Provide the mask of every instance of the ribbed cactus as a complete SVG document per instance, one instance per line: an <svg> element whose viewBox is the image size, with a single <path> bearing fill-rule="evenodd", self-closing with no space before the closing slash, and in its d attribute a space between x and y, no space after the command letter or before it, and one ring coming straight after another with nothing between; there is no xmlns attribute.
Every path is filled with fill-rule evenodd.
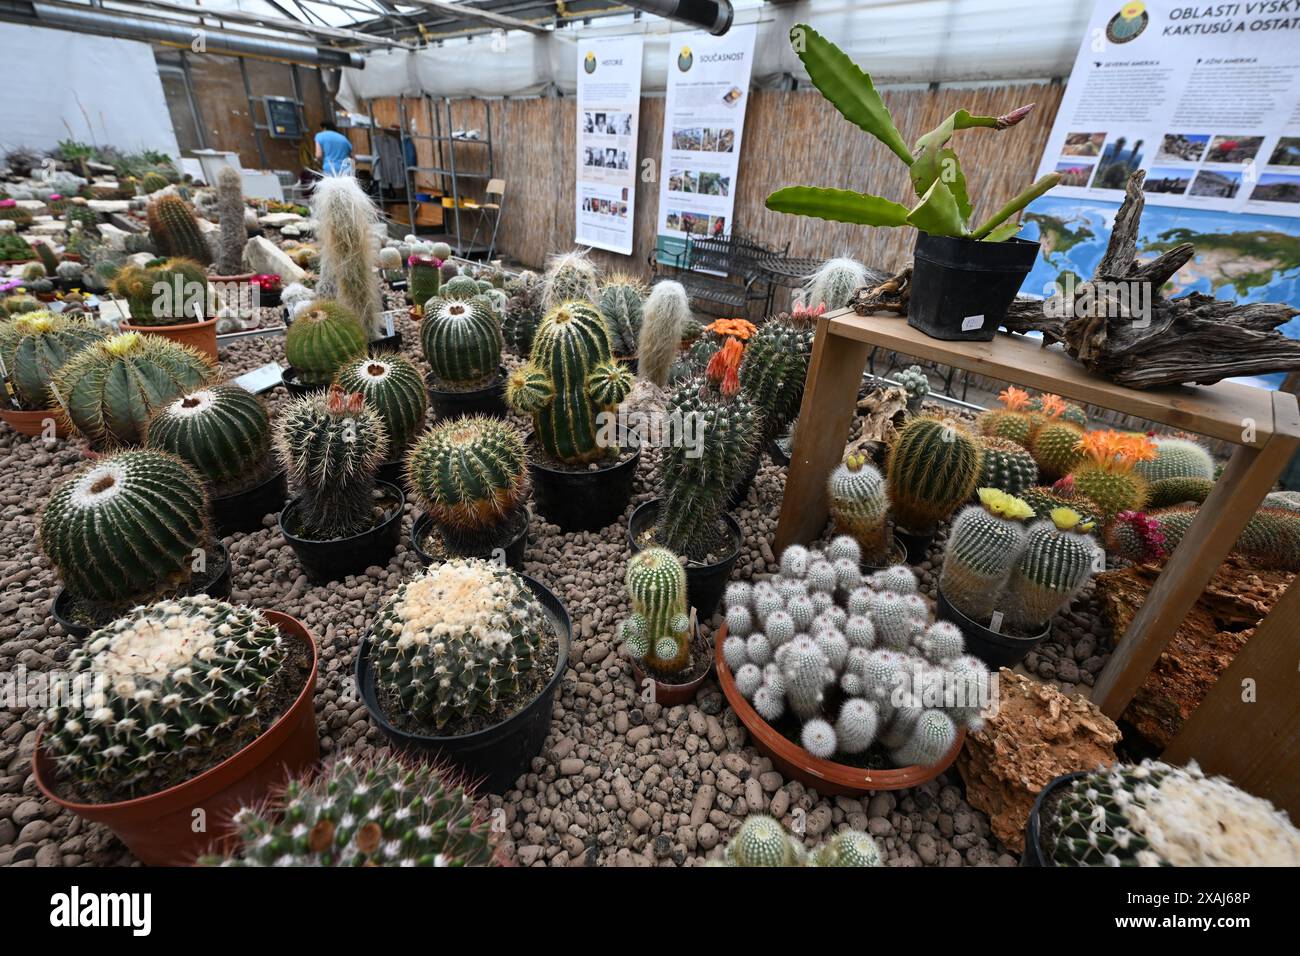
<svg viewBox="0 0 1300 956"><path fill-rule="evenodd" d="M1209 478L1162 478L1151 482L1148 491L1147 508L1158 509L1188 502L1204 503L1214 486L1214 481Z"/></svg>
<svg viewBox="0 0 1300 956"><path fill-rule="evenodd" d="M782 314L763 324L747 343L739 374L741 388L761 413L763 424L762 441L770 440L785 430L798 414L816 328L797 318Z"/></svg>
<svg viewBox="0 0 1300 956"><path fill-rule="evenodd" d="M305 386L327 386L344 365L365 355L367 346L366 332L356 315L341 303L318 298L309 304L293 319L285 333L285 356Z"/></svg>
<svg viewBox="0 0 1300 956"><path fill-rule="evenodd" d="M500 366L503 338L500 323L484 300L476 297L466 300L447 298L434 298L429 300L421 327L421 345L424 356L439 383L450 389L468 390L482 387L495 378Z"/></svg>
<svg viewBox="0 0 1300 956"><path fill-rule="evenodd" d="M539 666L540 649L551 626L541 604L518 574L481 560L455 559L429 568L424 574L400 585L378 615L372 631L375 676L380 697L399 703L401 716L437 731L451 722L484 715L503 720L512 715L503 710L534 676L528 672Z"/></svg>
<svg viewBox="0 0 1300 956"><path fill-rule="evenodd" d="M521 510L528 493L527 458L523 439L513 425L495 417L473 416L442 422L417 438L407 457L406 479L414 499L454 543L463 548L490 548L497 544L502 531Z"/></svg>
<svg viewBox="0 0 1300 956"><path fill-rule="evenodd" d="M213 495L229 495L248 486L251 479L263 473L267 462L270 440L269 415L261 399L239 386L226 383L191 391L160 408L150 420L145 433L145 446L174 455L191 465L205 481Z"/></svg>
<svg viewBox="0 0 1300 956"><path fill-rule="evenodd" d="M889 500L884 479L879 470L869 463L865 455L855 454L845 459L829 476L827 493L829 507L838 529L852 535L860 545L868 563L879 564L888 556L890 545L888 530Z"/></svg>
<svg viewBox="0 0 1300 956"><path fill-rule="evenodd" d="M154 244L160 254L166 257L190 259L205 267L213 262L212 252L199 226L192 207L178 195L168 194L153 199L147 206L146 215L150 234Z"/></svg>
<svg viewBox="0 0 1300 956"><path fill-rule="evenodd" d="M542 304L543 289L541 277L530 271L524 271L506 283L504 289L508 299L502 328L506 345L517 355L526 357L530 353L534 335L545 313Z"/></svg>
<svg viewBox="0 0 1300 956"><path fill-rule="evenodd" d="M868 833L845 828L820 846L814 849L810 855L809 865L819 867L876 867L885 865L875 839Z"/></svg>
<svg viewBox="0 0 1300 956"><path fill-rule="evenodd" d="M898 435L889 453L887 472L889 495L895 521L908 531L924 533L949 516L973 494L980 475L980 452L975 440L955 423L935 418L923 417L910 421Z"/></svg>
<svg viewBox="0 0 1300 956"><path fill-rule="evenodd" d="M640 330L642 325L645 291L639 282L632 277L619 274L607 277L598 288L596 301L610 334L612 351L617 356L636 356Z"/></svg>
<svg viewBox="0 0 1300 956"><path fill-rule="evenodd" d="M999 596L1025 543L1026 535L1022 522L1032 516L1032 510L1022 500L989 488L980 488L981 504L966 507L954 520L947 542L939 586L944 596L961 612L978 623L986 623L994 610Z"/></svg>
<svg viewBox="0 0 1300 956"><path fill-rule="evenodd" d="M217 202L218 220L220 229L217 244L217 275L238 276L243 270L243 254L248 234L245 218L246 205L243 198L241 173L231 166L223 165L217 175Z"/></svg>
<svg viewBox="0 0 1300 956"><path fill-rule="evenodd" d="M439 295L441 288L441 261L433 257L412 254L408 259L408 294L410 301L422 310L429 299Z"/></svg>
<svg viewBox="0 0 1300 956"><path fill-rule="evenodd" d="M157 451L125 451L87 464L52 493L42 513L39 534L42 548L72 595L103 604L114 605L147 597L188 580L197 552L208 544L207 500L200 477L179 459Z"/></svg>
<svg viewBox="0 0 1300 956"><path fill-rule="evenodd" d="M754 814L747 818L725 850L725 862L729 865L743 867L788 867L802 865L805 852L787 834L779 822L769 816Z"/></svg>
<svg viewBox="0 0 1300 956"><path fill-rule="evenodd" d="M680 672L690 665L690 623L687 613L685 572L677 556L667 548L651 547L632 555L625 576L625 584L632 606L632 615L624 621L621 631L625 645L632 656L645 662L648 667L670 674Z"/></svg>
<svg viewBox="0 0 1300 956"><path fill-rule="evenodd" d="M354 359L340 368L336 381L347 393L362 393L368 407L375 411L383 421L389 438L390 457L395 459L403 452L423 426L427 407L427 394L421 374L410 360L398 354L389 354L378 357Z"/></svg>
<svg viewBox="0 0 1300 956"><path fill-rule="evenodd" d="M553 310L569 302L596 303L599 276L592 262L582 253L572 252L552 257L543 280L543 305L546 310Z"/></svg>
<svg viewBox="0 0 1300 956"><path fill-rule="evenodd" d="M1041 521L1030 527L1024 547L1017 559L999 604L1006 609L1006 622L1031 634L1041 631L1055 615L1075 598L1092 576L1097 545L1087 533L1089 525L1080 525L1078 513L1068 509L1055 509L1049 521Z"/></svg>
<svg viewBox="0 0 1300 956"><path fill-rule="evenodd" d="M1212 480L1215 476L1215 464L1213 458L1203 446L1191 440L1178 438L1156 438L1155 443L1155 458L1148 461L1138 461L1134 470L1149 481L1164 479L1191 479Z"/></svg>
<svg viewBox="0 0 1300 956"><path fill-rule="evenodd" d="M1087 433L1079 440L1086 457L1066 476L1072 489L1094 503L1107 521L1122 511L1139 511L1146 505L1148 481L1135 471L1135 466L1154 457L1156 453L1155 445L1142 436L1108 430Z"/></svg>
<svg viewBox="0 0 1300 956"><path fill-rule="evenodd" d="M1053 480L1067 474L1076 467L1084 456L1078 442L1084 433L1077 425L1061 420L1049 420L1041 424L1035 432L1031 441L1032 454L1045 478Z"/></svg>
<svg viewBox="0 0 1300 956"><path fill-rule="evenodd" d="M982 452L982 467L978 487L989 487L1016 495L1028 488L1037 485L1039 477L1039 468L1034 456L1021 446L1009 440L990 436L980 438L978 442Z"/></svg>
<svg viewBox="0 0 1300 956"><path fill-rule="evenodd" d="M56 408L58 400L51 387L54 377L71 358L84 347L108 337L108 331L89 320L76 315L58 314L42 311L34 311L20 314L0 322L0 363L24 410L37 411Z"/></svg>
<svg viewBox="0 0 1300 956"><path fill-rule="evenodd" d="M654 284L643 306L643 316L637 347L639 377L660 387L666 386L681 343L684 329L692 319L687 293L681 283L669 279Z"/></svg>
<svg viewBox="0 0 1300 956"><path fill-rule="evenodd" d="M326 176L316 182L311 201L312 218L317 222L316 233L320 250L319 277L316 288L320 297L338 301L360 321L371 341L382 336L381 312L374 231L381 219L378 208L352 176Z"/></svg>
<svg viewBox="0 0 1300 956"><path fill-rule="evenodd" d="M833 258L825 261L809 279L806 285L796 296L799 303L808 308L822 306L828 311L838 310L847 306L855 289L873 284L870 275L862 264L850 258Z"/></svg>
<svg viewBox="0 0 1300 956"><path fill-rule="evenodd" d="M150 171L145 173L140 182L142 191L147 195L154 193L165 188L169 185L167 178L161 174L155 171ZM223 167L224 169L233 167Z"/></svg>
<svg viewBox="0 0 1300 956"><path fill-rule="evenodd" d="M114 294L127 299L130 312L130 324L134 326L166 326L204 321L209 311L209 291L206 270L194 260L173 258L144 265L125 264L116 273L108 285Z"/></svg>
<svg viewBox="0 0 1300 956"><path fill-rule="evenodd" d="M1278 491L1267 494L1263 503L1263 507L1278 508L1293 511L1300 511L1300 491Z"/></svg>
<svg viewBox="0 0 1300 956"><path fill-rule="evenodd" d="M891 754L893 761L900 766L932 766L938 763L955 744L958 731L953 719L942 710L924 710L905 743L893 750Z"/></svg>
<svg viewBox="0 0 1300 956"><path fill-rule="evenodd" d="M281 412L274 434L275 446L291 485L299 496L295 515L301 527L287 529L301 537L318 541L344 538L369 530L374 524L375 503L373 493L377 469L388 458L389 440L382 421L359 393L347 394L335 384L327 391L298 398Z"/></svg>
<svg viewBox="0 0 1300 956"><path fill-rule="evenodd" d="M439 293L439 297L450 300L468 301L480 297L483 292L483 288L477 280L465 275L456 275L445 279Z"/></svg>
<svg viewBox="0 0 1300 956"><path fill-rule="evenodd" d="M112 449L142 443L146 424L159 408L186 392L207 385L216 378L217 369L210 359L194 350L157 336L128 332L93 342L71 358L56 375L52 386L61 399L67 421L97 449Z"/></svg>
<svg viewBox="0 0 1300 956"><path fill-rule="evenodd" d="M614 411L631 390L634 380L626 368L612 358L608 330L595 307L572 301L549 312L537 330L528 362L516 369L507 382L506 401L515 411L533 417L535 438L543 452L555 459L574 465L616 455L617 450L599 445L597 414Z"/></svg>
<svg viewBox="0 0 1300 956"><path fill-rule="evenodd" d="M1030 448L1033 433L1038 423L1038 418L1028 413L1029 396L1027 392L1011 386L1001 392L998 396L1004 407L1000 409L991 409L978 416L976 424L980 433L987 436L1003 438L1014 442L1026 448Z"/></svg>
<svg viewBox="0 0 1300 956"><path fill-rule="evenodd" d="M242 809L237 818L239 843L228 858L204 860L205 864L231 866L312 866L316 867L373 866L448 867L491 866L497 862L490 820L476 809L474 798L444 771L426 764L411 765L392 756L369 760L344 755L326 764L317 775L293 779L264 806Z"/></svg>
<svg viewBox="0 0 1300 956"><path fill-rule="evenodd" d="M256 610L195 595L139 607L107 627L94 632L83 647L73 649L65 668L85 683L89 698L84 706L53 707L48 713L47 745L61 771L77 783L125 796L153 788L159 775L197 765L266 709L276 688L275 676L288 657L289 647L277 627Z"/></svg>
<svg viewBox="0 0 1300 956"><path fill-rule="evenodd" d="M1196 507L1178 506L1152 512L1149 516L1131 512L1120 513L1107 529L1107 546L1119 556L1135 561L1155 561L1166 557L1184 538L1198 512ZM1300 571L1300 512L1284 508L1264 507L1251 516L1234 544L1233 552L1247 558L1256 568L1286 571Z"/></svg>

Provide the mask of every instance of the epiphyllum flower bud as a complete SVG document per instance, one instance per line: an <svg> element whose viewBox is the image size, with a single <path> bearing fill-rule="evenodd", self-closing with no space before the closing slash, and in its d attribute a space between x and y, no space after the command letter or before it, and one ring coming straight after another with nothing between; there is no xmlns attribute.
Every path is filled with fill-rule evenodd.
<svg viewBox="0 0 1300 956"><path fill-rule="evenodd" d="M706 369L706 376L710 382L717 386L724 397L730 397L736 394L739 389L738 370L743 353L743 346L737 338L728 337L725 344L710 360Z"/></svg>
<svg viewBox="0 0 1300 956"><path fill-rule="evenodd" d="M360 414L364 407L364 395L360 392L348 394L337 383L330 386L327 398L327 412L334 416L354 416Z"/></svg>
<svg viewBox="0 0 1300 956"><path fill-rule="evenodd" d="M1025 118L1033 109L1036 104L1032 103L1020 107L1008 113L998 117L996 121L996 129L1001 130L1008 128L1017 124Z"/></svg>

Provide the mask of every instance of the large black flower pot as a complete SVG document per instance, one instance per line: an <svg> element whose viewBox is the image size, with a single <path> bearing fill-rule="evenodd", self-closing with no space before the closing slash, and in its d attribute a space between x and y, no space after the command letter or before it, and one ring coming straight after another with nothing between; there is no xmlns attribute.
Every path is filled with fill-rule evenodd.
<svg viewBox="0 0 1300 956"><path fill-rule="evenodd" d="M496 377L489 383L481 388L465 391L449 391L439 388L431 374L426 374L426 384L434 422L465 416L480 414L505 418L507 410L504 398L506 378L504 368L500 368Z"/></svg>
<svg viewBox="0 0 1300 956"><path fill-rule="evenodd" d="M317 385L309 385L300 380L298 370L292 366L288 366L282 370L281 381L287 392L296 397L301 397L325 391L328 387L328 383Z"/></svg>
<svg viewBox="0 0 1300 956"><path fill-rule="evenodd" d="M444 542L449 553L457 557L480 558L487 560L496 560L499 556L509 568L522 572L524 556L527 547L529 525L526 512L515 534L507 541L496 548L476 549L462 549L456 548L444 538ZM421 514L414 522L410 537L412 546L421 564L427 566L440 559L425 551L422 545L423 540L433 524L431 517L427 514Z"/></svg>
<svg viewBox="0 0 1300 956"><path fill-rule="evenodd" d="M908 324L939 340L991 341L1016 295L1034 264L1039 251L1039 243L1014 237L1000 243L918 233L914 253L913 277L908 307Z"/></svg>
<svg viewBox="0 0 1300 956"><path fill-rule="evenodd" d="M641 456L641 447L615 463L594 470L570 471L553 468L538 461L536 456L532 456L529 465L533 486L533 500L536 511L549 522L558 525L563 532L598 530L616 522L622 515L631 496L633 482Z"/></svg>
<svg viewBox="0 0 1300 956"><path fill-rule="evenodd" d="M1041 812L1046 800L1054 793L1074 780L1087 774L1086 770L1059 776L1051 780L1038 794L1026 823L1025 832L1025 843L1021 859L1021 867L1051 867L1057 865L1043 851L1041 843L1042 837Z"/></svg>
<svg viewBox="0 0 1300 956"><path fill-rule="evenodd" d="M917 534L895 527L895 537L903 544L907 563L914 565L919 564L927 560L928 552L934 536L933 532Z"/></svg>
<svg viewBox="0 0 1300 956"><path fill-rule="evenodd" d="M394 485L405 490L405 457L399 458L382 463L376 473L377 480Z"/></svg>
<svg viewBox="0 0 1300 956"><path fill-rule="evenodd" d="M699 621L706 622L711 618L717 609L731 574L740 554L743 538L740 526L729 513L721 515L727 526L730 540L726 555L723 559L715 563L704 565L691 564L686 567L687 597L690 605L697 609ZM637 539L654 525L658 515L661 499L652 499L636 507L629 519L627 537L633 555L643 549Z"/></svg>
<svg viewBox="0 0 1300 956"><path fill-rule="evenodd" d="M310 540L293 535L286 528L298 503L298 499L291 500L280 513L278 523L280 532L293 549L309 579L318 584L338 580L350 574L358 574L373 565L385 566L393 555L399 540L405 499L400 487L386 482L376 482L376 490L384 493L392 502L389 512L383 520L367 531L347 537L323 541Z"/></svg>
<svg viewBox="0 0 1300 956"><path fill-rule="evenodd" d="M1002 667L1012 668L1019 664L1035 646L1047 638L1051 632L1050 624L1038 635L1028 638L1011 636L994 631L968 617L953 605L939 588L937 594L936 613L939 618L955 624L963 633L967 652L981 659L993 670Z"/></svg>
<svg viewBox="0 0 1300 956"><path fill-rule="evenodd" d="M531 761L540 751L550 728L555 693L567 668L572 636L571 620L561 601L549 588L527 575L520 575L551 618L559 643L555 672L534 701L501 723L483 730L459 736L439 737L403 731L392 725L380 706L372 662L372 637L367 635L358 648L355 673L357 684L370 717L397 750L417 760L447 763L459 770L471 781L482 781L480 789L499 794L510 788L520 776L528 771Z"/></svg>
<svg viewBox="0 0 1300 956"><path fill-rule="evenodd" d="M401 351L403 340L401 331L396 331L391 335L381 337L368 343L368 353L372 356L376 356L389 353L397 353Z"/></svg>
<svg viewBox="0 0 1300 956"><path fill-rule="evenodd" d="M262 529L266 514L278 513L283 507L287 497L287 488L285 472L282 468L254 486L240 492L224 496L214 496L210 499L212 516L217 535L222 537L237 533L251 533Z"/></svg>

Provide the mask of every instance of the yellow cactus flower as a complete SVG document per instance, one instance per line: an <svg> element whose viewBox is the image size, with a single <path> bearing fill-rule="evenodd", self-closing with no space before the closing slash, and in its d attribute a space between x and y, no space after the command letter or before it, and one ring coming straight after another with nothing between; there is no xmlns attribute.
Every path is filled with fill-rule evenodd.
<svg viewBox="0 0 1300 956"><path fill-rule="evenodd" d="M1025 501L1002 490L988 487L978 488L977 493L981 503L988 511L996 516L1009 520L1022 521L1034 516L1033 510Z"/></svg>
<svg viewBox="0 0 1300 956"><path fill-rule="evenodd" d="M1082 517L1076 510L1066 507L1059 507L1051 510L1050 517L1053 522L1058 529L1064 531L1073 529L1082 521Z"/></svg>

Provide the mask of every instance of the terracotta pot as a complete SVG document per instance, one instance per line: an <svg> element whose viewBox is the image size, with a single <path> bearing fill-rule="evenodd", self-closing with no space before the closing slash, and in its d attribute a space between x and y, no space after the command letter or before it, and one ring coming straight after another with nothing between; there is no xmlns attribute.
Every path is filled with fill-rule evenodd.
<svg viewBox="0 0 1300 956"><path fill-rule="evenodd" d="M728 702L746 728L756 748L771 759L773 763L786 777L796 779L823 794L855 796L875 791L907 789L934 780L954 762L965 741L966 731L960 727L954 745L937 764L930 766L913 766L886 770L858 768L816 758L767 724L737 689L722 652L727 629L724 623L717 633L715 641L715 662L719 684Z"/></svg>
<svg viewBox="0 0 1300 956"><path fill-rule="evenodd" d="M70 433L63 424L59 415L53 410L31 411L20 411L7 408L0 408L0 418L16 432L23 435L38 437L43 434L45 419L52 418L56 421L55 434L57 438L66 438Z"/></svg>
<svg viewBox="0 0 1300 956"><path fill-rule="evenodd" d="M711 666L690 682L679 684L664 683L654 678L650 678L654 683L654 702L666 707L688 704L696 698L699 688L712 672ZM640 664L635 659L632 663L633 674L638 693L642 691L647 676Z"/></svg>
<svg viewBox="0 0 1300 956"><path fill-rule="evenodd" d="M265 733L220 764L183 783L151 795L109 804L83 804L70 802L56 795L52 787L57 774L54 760L42 749L43 725L39 731L33 758L34 778L40 791L51 801L85 819L108 826L141 861L149 865L188 865L234 834L233 817L241 807L257 804L290 776L310 767L319 760L319 742L316 729L314 699L318 661L317 645L304 624L289 615L274 611L263 612L284 634L309 645L312 668L295 702ZM206 832L193 832L194 810L200 808L206 812Z"/></svg>
<svg viewBox="0 0 1300 956"><path fill-rule="evenodd" d="M164 326L138 326L125 322L120 323L120 330L160 336L182 345L189 346L210 357L215 361L218 359L216 332L217 319L213 318L201 322Z"/></svg>

